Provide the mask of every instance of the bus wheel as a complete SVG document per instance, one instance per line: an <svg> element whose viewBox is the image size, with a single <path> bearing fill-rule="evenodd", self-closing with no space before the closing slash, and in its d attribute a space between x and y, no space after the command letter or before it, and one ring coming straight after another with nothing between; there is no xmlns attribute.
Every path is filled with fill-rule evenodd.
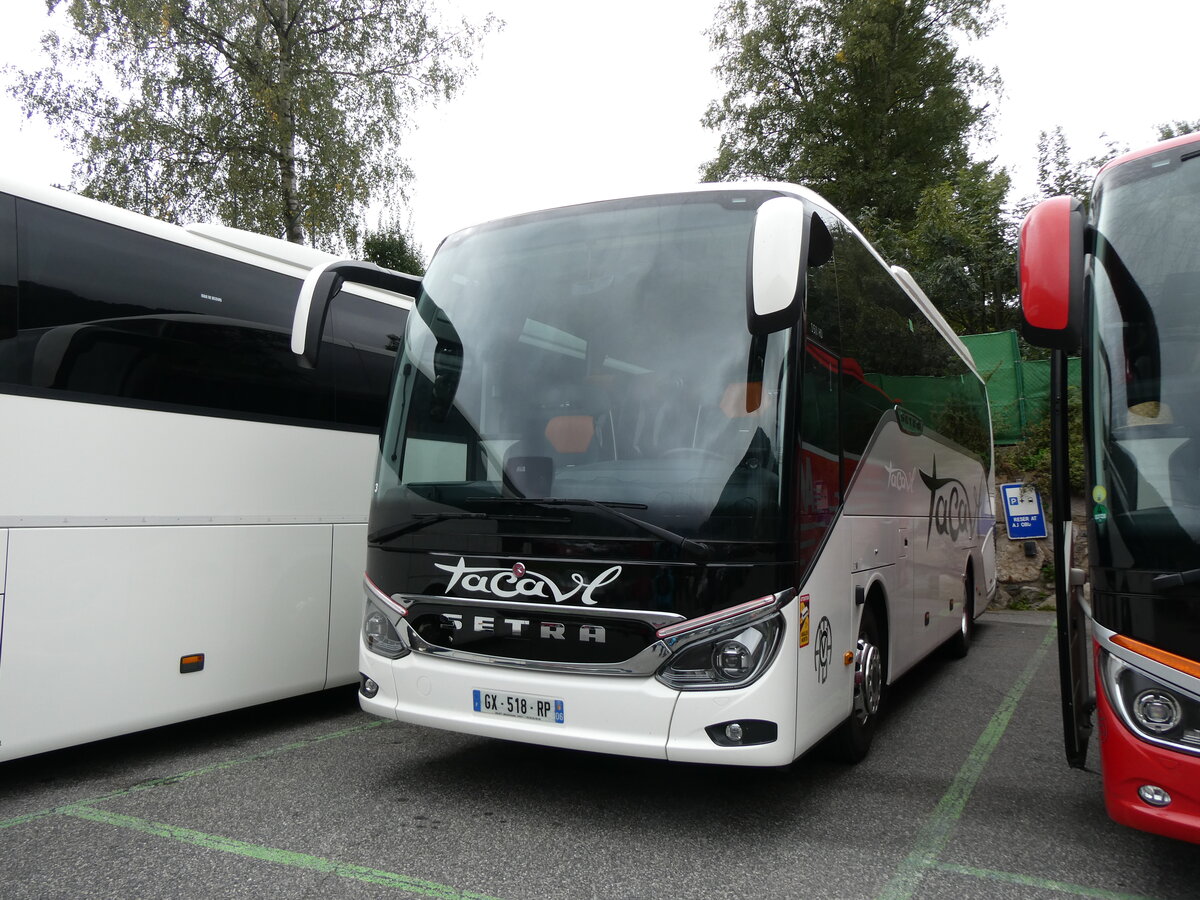
<svg viewBox="0 0 1200 900"><path fill-rule="evenodd" d="M873 739L883 699L886 664L886 652L873 609L868 605L862 612L855 656L853 707L850 715L833 735L833 751L838 758L849 763L857 763L867 755Z"/></svg>
<svg viewBox="0 0 1200 900"><path fill-rule="evenodd" d="M973 633L974 593L973 572L968 568L964 581L964 593L959 631L945 644L946 653L950 657L956 659L964 658L968 654Z"/></svg>

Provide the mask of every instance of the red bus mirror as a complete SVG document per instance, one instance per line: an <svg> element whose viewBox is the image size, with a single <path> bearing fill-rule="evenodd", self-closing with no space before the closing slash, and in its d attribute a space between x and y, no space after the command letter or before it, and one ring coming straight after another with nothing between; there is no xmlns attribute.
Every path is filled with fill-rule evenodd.
<svg viewBox="0 0 1200 900"><path fill-rule="evenodd" d="M1022 223L1019 242L1019 278L1024 337L1030 344L1076 353L1080 345L1084 270L1085 216L1081 202L1071 197L1061 196L1044 201L1033 208Z"/></svg>

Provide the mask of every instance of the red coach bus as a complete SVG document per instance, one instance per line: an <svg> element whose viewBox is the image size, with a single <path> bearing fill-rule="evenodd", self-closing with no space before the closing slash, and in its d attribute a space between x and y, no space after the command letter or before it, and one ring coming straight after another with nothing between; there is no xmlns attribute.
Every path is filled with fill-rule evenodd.
<svg viewBox="0 0 1200 900"><path fill-rule="evenodd" d="M1200 406L1196 399L1200 383L1200 134L1192 134L1114 159L1096 177L1089 212L1074 198L1056 197L1035 206L1021 226L1020 279L1025 336L1031 343L1053 349L1052 404L1056 557L1059 602L1059 644L1067 757L1072 766L1083 767L1091 725L1092 695L1088 682L1087 635L1090 624L1095 680L1094 700L1107 809L1114 821L1136 828L1200 844ZM1082 350L1088 510L1088 571L1072 570L1066 428L1066 355Z"/></svg>

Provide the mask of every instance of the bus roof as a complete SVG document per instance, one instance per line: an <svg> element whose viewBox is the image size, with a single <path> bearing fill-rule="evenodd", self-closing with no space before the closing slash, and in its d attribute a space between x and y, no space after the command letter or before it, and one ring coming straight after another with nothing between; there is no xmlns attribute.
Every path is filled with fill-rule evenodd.
<svg viewBox="0 0 1200 900"><path fill-rule="evenodd" d="M0 174L0 191L34 202L187 246L303 279L312 269L340 259L337 255L308 246L295 244L281 239L214 223L198 223L180 226L54 187L32 184ZM346 285L344 290L393 305L408 306L396 294L358 285Z"/></svg>
<svg viewBox="0 0 1200 900"><path fill-rule="evenodd" d="M897 265L890 264L846 216L839 211L827 200L811 189L793 183L769 181L732 181L728 182L707 182L658 191L646 191L615 195L554 206L541 210L529 210L499 217L490 221L498 222L552 209L563 209L592 203L691 193L722 192L742 190L775 191L791 195L833 211L854 233L891 274L905 292L927 316L938 331L976 375L980 377L971 353L908 271ZM476 226L468 226L464 231Z"/></svg>
<svg viewBox="0 0 1200 900"><path fill-rule="evenodd" d="M1200 142L1200 133L1189 133L1134 151L1126 153L1116 157L1103 165L1097 174L1097 178L1109 169L1170 149Z"/></svg>

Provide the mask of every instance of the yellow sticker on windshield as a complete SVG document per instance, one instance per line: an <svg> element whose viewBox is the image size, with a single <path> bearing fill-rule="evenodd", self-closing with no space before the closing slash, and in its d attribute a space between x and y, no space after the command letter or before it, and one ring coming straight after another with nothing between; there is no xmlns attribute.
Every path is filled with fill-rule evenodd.
<svg viewBox="0 0 1200 900"><path fill-rule="evenodd" d="M809 610L810 600L809 595L802 595L799 600L799 614L800 618L799 637L799 646L802 648L808 646L810 642L810 621Z"/></svg>

